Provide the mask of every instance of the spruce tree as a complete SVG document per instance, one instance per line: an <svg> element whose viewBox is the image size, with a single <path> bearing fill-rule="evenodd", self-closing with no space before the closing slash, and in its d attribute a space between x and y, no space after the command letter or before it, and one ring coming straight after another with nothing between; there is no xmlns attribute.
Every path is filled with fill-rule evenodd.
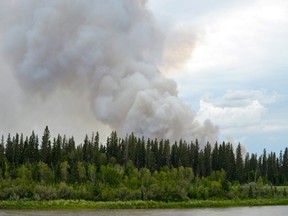
<svg viewBox="0 0 288 216"><path fill-rule="evenodd" d="M239 143L236 150L236 170L235 174L236 180L237 180L241 183L243 183L244 179L244 163L242 155L242 151L240 143Z"/></svg>
<svg viewBox="0 0 288 216"><path fill-rule="evenodd" d="M46 126L43 134L42 139L40 153L40 160L45 163L49 165L50 166L52 161L51 160L51 149L50 132L48 126Z"/></svg>
<svg viewBox="0 0 288 216"><path fill-rule="evenodd" d="M6 167L5 163L6 163L5 151L4 142L4 137L3 134L1 139L0 146L0 174L4 179L5 177L5 173Z"/></svg>

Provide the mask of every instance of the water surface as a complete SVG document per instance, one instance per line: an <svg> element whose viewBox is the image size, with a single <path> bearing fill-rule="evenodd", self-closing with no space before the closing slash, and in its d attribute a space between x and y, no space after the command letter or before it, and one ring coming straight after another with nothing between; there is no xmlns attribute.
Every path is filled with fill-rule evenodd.
<svg viewBox="0 0 288 216"><path fill-rule="evenodd" d="M228 208L212 208L190 209L181 210L177 209L171 209L147 210L78 210L48 211L14 210L0 210L0 216L17 216L21 215L28 216L63 216L232 216L281 216L288 216L288 206L266 206L264 207L250 207Z"/></svg>

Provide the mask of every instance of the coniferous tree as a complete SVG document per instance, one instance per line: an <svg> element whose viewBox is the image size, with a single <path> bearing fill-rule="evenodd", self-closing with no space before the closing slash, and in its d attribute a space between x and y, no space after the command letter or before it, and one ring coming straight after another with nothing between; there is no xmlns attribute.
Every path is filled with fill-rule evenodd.
<svg viewBox="0 0 288 216"><path fill-rule="evenodd" d="M275 152L271 152L268 157L268 179L271 183L275 185L276 184L278 183L278 173L277 160Z"/></svg>
<svg viewBox="0 0 288 216"><path fill-rule="evenodd" d="M187 167L189 166L189 157L188 146L186 142L181 139L180 138L179 145L179 168L180 166Z"/></svg>
<svg viewBox="0 0 288 216"><path fill-rule="evenodd" d="M98 167L100 166L99 161L100 154L99 149L100 151L99 147L100 143L99 141L100 137L99 139L99 135L98 131L97 131L92 142L93 143L92 150L92 162Z"/></svg>
<svg viewBox="0 0 288 216"><path fill-rule="evenodd" d="M14 152L12 139L10 133L9 133L6 141L6 145L5 154L6 158L10 165L12 165L14 161Z"/></svg>
<svg viewBox="0 0 288 216"><path fill-rule="evenodd" d="M117 154L119 149L118 148L119 144L118 144L119 142L118 137L116 131L113 131L107 139L107 156L108 160L112 157L117 158Z"/></svg>
<svg viewBox="0 0 288 216"><path fill-rule="evenodd" d="M145 159L146 158L145 151L146 153L145 146L145 141L143 136L141 140L139 137L137 144L136 157L136 167L139 169L143 168L144 166L145 168L145 162L146 164Z"/></svg>
<svg viewBox="0 0 288 216"><path fill-rule="evenodd" d="M0 177L6 178L5 177L5 173L6 167L5 163L6 163L5 151L4 142L4 137L3 134L0 142Z"/></svg>
<svg viewBox="0 0 288 216"><path fill-rule="evenodd" d="M15 167L16 169L19 165L21 151L20 153L20 146L19 141L20 143L20 138L18 133L17 132L14 138L13 136L13 142L12 140L13 146L14 156L13 161L14 159L13 164Z"/></svg>
<svg viewBox="0 0 288 216"><path fill-rule="evenodd" d="M164 160L164 166L167 166L169 169L171 166L171 155L170 144L168 139L167 138L164 142L164 154L163 152Z"/></svg>
<svg viewBox="0 0 288 216"><path fill-rule="evenodd" d="M219 154L218 143L216 142L213 149L212 154L212 167L213 171L217 171L220 170L219 159Z"/></svg>
<svg viewBox="0 0 288 216"><path fill-rule="evenodd" d="M146 149L146 155L145 153L146 158L145 163L146 161L146 168L147 168L152 172L154 172L156 169L156 160L154 156L154 154L152 150L152 142L148 137Z"/></svg>
<svg viewBox="0 0 288 216"><path fill-rule="evenodd" d="M157 138L155 140L151 140L151 150L153 154L153 156L155 159L155 167L157 171L159 171L161 167L160 166L160 160L161 160L159 156L159 144Z"/></svg>
<svg viewBox="0 0 288 216"><path fill-rule="evenodd" d="M191 156L193 160L192 167L194 172L196 176L200 176L200 168L199 164L200 166L199 159L199 144L197 138L194 145L192 142L191 147L191 154L192 152Z"/></svg>
<svg viewBox="0 0 288 216"><path fill-rule="evenodd" d="M261 159L262 157L261 164L261 170L260 168L261 176L265 179L267 179L268 175L268 171L267 160L267 155L266 150L264 147L263 153Z"/></svg>
<svg viewBox="0 0 288 216"><path fill-rule="evenodd" d="M132 164L136 164L136 149L137 139L134 135L134 134L133 132L130 136L129 134L128 141L128 161L130 160L134 163Z"/></svg>
<svg viewBox="0 0 288 216"><path fill-rule="evenodd" d="M235 180L235 176L236 166L235 157L234 153L233 146L232 144L229 144L227 150L227 162L228 160L227 169L227 178L230 182L231 181Z"/></svg>
<svg viewBox="0 0 288 216"><path fill-rule="evenodd" d="M76 144L73 137L69 138L59 136L51 139L48 127L46 127L42 136L40 150L38 137L33 130L30 137L24 137L17 133L13 136L9 135L5 141L3 135L0 144L0 199L6 199L15 197L19 199L26 198L30 199L43 197L82 199L113 200L139 199L148 200L178 200L220 197L226 198L232 196L249 197L249 187L253 193L251 197L267 196L287 197L287 191L279 192L273 187L268 191L264 188L267 183L274 185L285 185L288 181L288 147L277 156L274 151L267 155L265 148L261 156L247 153L244 162L242 155L240 142L235 152L231 143L215 144L213 148L209 143L200 147L197 140L188 145L186 141L181 139L170 146L170 141L162 139L160 141L141 138L137 137L133 134L127 135L125 139L118 138L117 133L112 133L107 139L107 144L99 144L99 136L98 132L90 138L86 136L83 144ZM50 157L43 157L42 153L49 148ZM231 182L239 180L240 185ZM192 167L196 169L194 178ZM50 138L53 142L49 146Z"/></svg>
<svg viewBox="0 0 288 216"><path fill-rule="evenodd" d="M247 152L245 156L244 167L244 182L250 182L249 176L250 172L250 154Z"/></svg>
<svg viewBox="0 0 288 216"><path fill-rule="evenodd" d="M48 126L46 126L43 134L42 139L40 150L40 160L45 163L49 165L50 166L52 161L51 160L51 149L50 132Z"/></svg>
<svg viewBox="0 0 288 216"><path fill-rule="evenodd" d="M239 143L236 150L236 162L235 167L236 169L235 174L236 180L237 180L241 183L245 182L244 181L244 163L242 155L242 151L240 143Z"/></svg>
<svg viewBox="0 0 288 216"><path fill-rule="evenodd" d="M283 161L281 173L283 174L283 183L286 184L288 183L288 148L286 147L284 151L283 157Z"/></svg>
<svg viewBox="0 0 288 216"><path fill-rule="evenodd" d="M19 164L21 164L21 166L24 162L24 154L23 156L24 152L24 138L22 132L20 136L19 149Z"/></svg>
<svg viewBox="0 0 288 216"><path fill-rule="evenodd" d="M212 172L212 159L211 154L212 148L210 144L211 143L207 143L207 144L204 148L204 159L203 163L204 161L205 172L205 176L210 176Z"/></svg>
<svg viewBox="0 0 288 216"><path fill-rule="evenodd" d="M159 169L164 166L164 141L162 138L159 143L158 153L157 156L158 154L157 161Z"/></svg>
<svg viewBox="0 0 288 216"><path fill-rule="evenodd" d="M176 140L175 142L172 146L171 153L171 163L172 167L177 168L179 167L179 163L180 159L179 152Z"/></svg>
<svg viewBox="0 0 288 216"><path fill-rule="evenodd" d="M199 176L201 177L205 177L207 176L206 173L205 160L204 162L205 158L204 153L202 149L201 149L199 153L198 160L198 168Z"/></svg>
<svg viewBox="0 0 288 216"><path fill-rule="evenodd" d="M250 169L249 178L250 182L256 182L259 174L259 169L258 165L257 154L252 153L251 155L250 162Z"/></svg>

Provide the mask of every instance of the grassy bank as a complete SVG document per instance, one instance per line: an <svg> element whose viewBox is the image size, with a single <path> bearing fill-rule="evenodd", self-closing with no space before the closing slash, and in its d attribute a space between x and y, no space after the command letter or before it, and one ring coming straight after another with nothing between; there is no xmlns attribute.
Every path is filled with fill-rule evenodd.
<svg viewBox="0 0 288 216"><path fill-rule="evenodd" d="M128 201L106 202L97 202L81 200L64 200L42 201L0 201L0 209L159 209L164 208L168 209L175 208L197 208L212 207L216 208L229 207L252 206L282 205L288 205L288 199L252 199L250 200L200 200L181 202L166 202L144 201Z"/></svg>

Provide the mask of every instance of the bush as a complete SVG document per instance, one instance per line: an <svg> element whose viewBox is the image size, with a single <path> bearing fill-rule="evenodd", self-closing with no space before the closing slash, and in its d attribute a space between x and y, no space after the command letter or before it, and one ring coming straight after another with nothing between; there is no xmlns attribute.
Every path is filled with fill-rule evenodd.
<svg viewBox="0 0 288 216"><path fill-rule="evenodd" d="M67 185L65 182L61 182L59 185L59 187L57 193L57 198L60 199L58 198L63 199L73 199L74 195L74 191L72 187Z"/></svg>
<svg viewBox="0 0 288 216"><path fill-rule="evenodd" d="M55 188L48 186L36 185L34 192L34 199L38 201L43 200L53 200L57 198L57 193Z"/></svg>
<svg viewBox="0 0 288 216"><path fill-rule="evenodd" d="M93 195L93 188L88 184L84 185L80 185L76 187L78 188L74 188L74 198L76 199L93 200L94 196Z"/></svg>

